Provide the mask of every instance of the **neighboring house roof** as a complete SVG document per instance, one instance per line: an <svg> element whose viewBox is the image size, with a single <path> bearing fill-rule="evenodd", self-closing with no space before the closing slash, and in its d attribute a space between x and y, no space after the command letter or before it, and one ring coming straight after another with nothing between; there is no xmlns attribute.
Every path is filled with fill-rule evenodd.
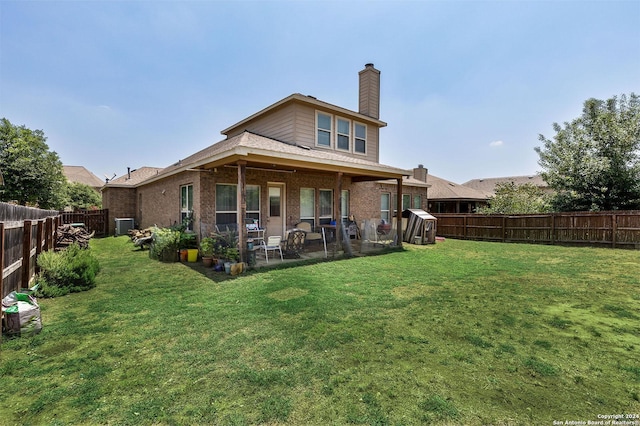
<svg viewBox="0 0 640 426"><path fill-rule="evenodd" d="M410 176L413 172L360 158L347 156L331 151L316 149L280 141L246 131L238 135L212 145L154 174L150 174L147 179L140 183L148 183L185 171L212 169L237 162L244 159L249 167L258 167L276 170L287 168L291 170L319 170L333 172L341 172L355 180L375 180L400 176ZM107 184L117 183L118 179Z"/></svg>
<svg viewBox="0 0 640 426"><path fill-rule="evenodd" d="M277 109L294 102L306 104L318 108L326 110L346 116L361 121L370 123L380 127L386 127L387 123L375 118L338 106L319 100L314 97L295 93L275 103L221 131L222 134L226 135L244 130L246 125L255 119L265 115Z"/></svg>
<svg viewBox="0 0 640 426"><path fill-rule="evenodd" d="M63 165L63 173L69 182L75 183L79 183L87 185L94 188L98 189L103 186L104 182L99 178L91 172L82 166L71 166Z"/></svg>
<svg viewBox="0 0 640 426"><path fill-rule="evenodd" d="M427 180L431 185L428 191L428 196L429 200L473 200L484 201L490 197L485 193L472 188L457 184L453 182L429 174Z"/></svg>
<svg viewBox="0 0 640 426"><path fill-rule="evenodd" d="M115 179L109 181L105 186L114 187L134 187L146 180L158 175L162 168L150 167L145 166L138 169L132 170L126 174Z"/></svg>
<svg viewBox="0 0 640 426"><path fill-rule="evenodd" d="M542 189L547 189L548 185L540 175L530 175L526 176L499 177L493 178L474 179L462 184L467 187L486 193L492 198L495 194L495 188L498 183L513 183L516 185L520 185L530 183Z"/></svg>

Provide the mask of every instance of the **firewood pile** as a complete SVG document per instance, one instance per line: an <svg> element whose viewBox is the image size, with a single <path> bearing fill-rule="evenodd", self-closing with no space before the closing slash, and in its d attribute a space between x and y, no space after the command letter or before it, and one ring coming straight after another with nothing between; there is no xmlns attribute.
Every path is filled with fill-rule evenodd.
<svg viewBox="0 0 640 426"><path fill-rule="evenodd" d="M143 230L132 229L128 231L130 237L135 246L139 247L144 251L145 245L150 246L152 242L152 232L151 228L147 228Z"/></svg>
<svg viewBox="0 0 640 426"><path fill-rule="evenodd" d="M56 248L58 250L64 249L76 242L81 248L85 249L89 247L89 242L96 232L94 231L90 233L83 227L75 227L69 224L65 224L57 228Z"/></svg>

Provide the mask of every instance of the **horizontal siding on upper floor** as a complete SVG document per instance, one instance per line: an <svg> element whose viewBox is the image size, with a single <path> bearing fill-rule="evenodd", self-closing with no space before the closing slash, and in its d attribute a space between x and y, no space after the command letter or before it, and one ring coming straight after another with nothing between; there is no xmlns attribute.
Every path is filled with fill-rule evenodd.
<svg viewBox="0 0 640 426"><path fill-rule="evenodd" d="M255 120L246 124L244 128L238 129L235 133L231 133L227 136L230 138L239 134L246 130L263 136L287 142L294 142L295 115L294 110L294 105L287 105Z"/></svg>

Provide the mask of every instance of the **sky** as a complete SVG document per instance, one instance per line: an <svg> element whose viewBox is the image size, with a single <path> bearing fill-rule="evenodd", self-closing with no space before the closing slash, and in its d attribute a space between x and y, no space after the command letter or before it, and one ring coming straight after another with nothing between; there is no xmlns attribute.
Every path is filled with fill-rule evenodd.
<svg viewBox="0 0 640 426"><path fill-rule="evenodd" d="M14 124L44 131L50 150L57 152L64 165L84 166L100 178L125 175L127 167L165 167L225 138L220 131L291 94L300 93L352 110L358 110L358 72L369 62L381 71L380 119L389 124L380 131L380 163L410 170L422 163L432 174L461 184L475 178L528 175L541 171L534 148L542 145L537 136L554 137L553 122L568 122L580 116L585 99L604 99L640 91L640 0L622 1L389 1L275 1L132 1L56 1L0 0L0 115Z"/></svg>

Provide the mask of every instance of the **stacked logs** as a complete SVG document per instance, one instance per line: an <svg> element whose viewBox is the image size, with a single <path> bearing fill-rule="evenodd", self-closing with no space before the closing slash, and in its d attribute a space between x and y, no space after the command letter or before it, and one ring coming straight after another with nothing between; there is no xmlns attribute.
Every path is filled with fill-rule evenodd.
<svg viewBox="0 0 640 426"><path fill-rule="evenodd" d="M88 248L90 239L94 236L95 232L88 233L84 227L75 227L69 224L67 224L57 227L56 250L64 249L76 242L80 247L84 249Z"/></svg>
<svg viewBox="0 0 640 426"><path fill-rule="evenodd" d="M135 246L140 247L143 251L146 246L150 246L152 242L152 231L150 227L146 229L142 230L133 229L128 231L130 237Z"/></svg>

